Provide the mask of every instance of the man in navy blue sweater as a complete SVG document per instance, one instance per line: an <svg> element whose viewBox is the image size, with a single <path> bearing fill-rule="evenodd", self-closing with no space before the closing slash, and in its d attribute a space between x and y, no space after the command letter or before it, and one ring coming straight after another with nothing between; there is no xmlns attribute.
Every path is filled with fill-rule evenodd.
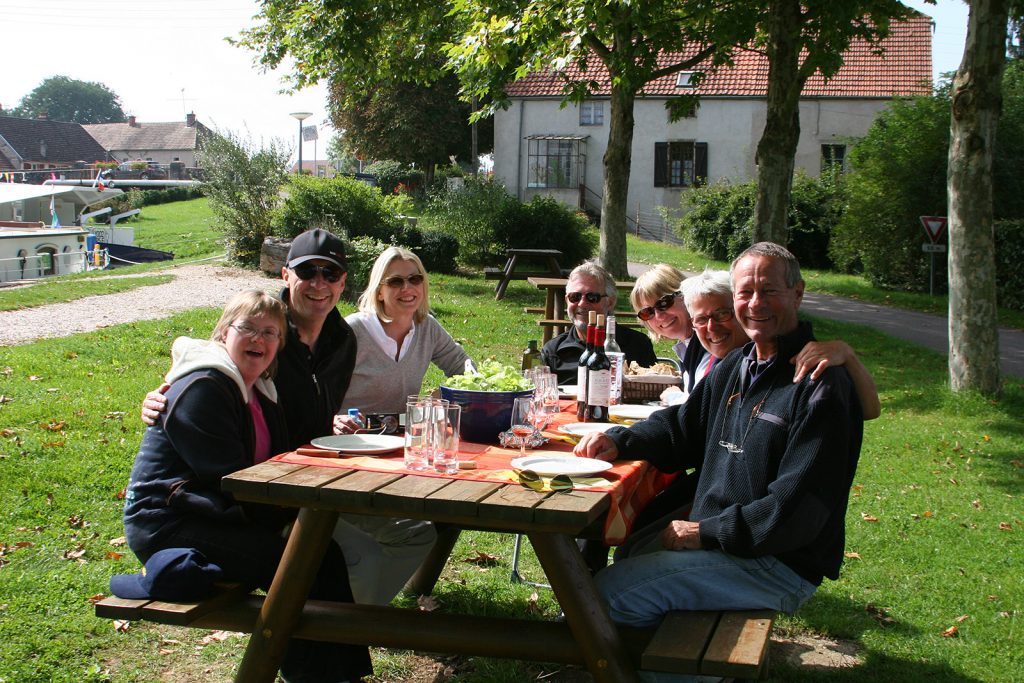
<svg viewBox="0 0 1024 683"><path fill-rule="evenodd" d="M698 385L685 404L659 411L641 424L586 436L576 448L576 455L611 460L621 457L647 460L665 472L697 468L700 473L693 508L687 519L665 518L638 532L629 554L596 576L614 621L635 626L652 626L671 610L771 609L792 613L812 595L825 576L836 580L843 557L845 512L862 440L862 408L845 368L829 366L816 381L806 377L794 383L795 366L787 361L814 337L809 324L798 322L797 313L805 289L796 258L782 246L761 242L746 250L731 265L735 315L752 341L741 352L729 355Z"/></svg>

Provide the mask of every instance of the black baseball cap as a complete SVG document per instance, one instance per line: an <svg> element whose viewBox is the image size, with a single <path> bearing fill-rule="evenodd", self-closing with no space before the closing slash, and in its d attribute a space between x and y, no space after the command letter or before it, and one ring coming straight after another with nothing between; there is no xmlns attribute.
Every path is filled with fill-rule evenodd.
<svg viewBox="0 0 1024 683"><path fill-rule="evenodd" d="M290 269L309 260L322 259L328 261L347 271L347 263L343 241L333 234L325 230L318 228L301 233L293 240L287 256L287 265Z"/></svg>
<svg viewBox="0 0 1024 683"><path fill-rule="evenodd" d="M185 601L202 599L212 592L216 581L221 580L223 573L219 566L208 561L203 553L191 548L171 548L158 551L148 559L140 573L115 575L110 580L110 591L118 597L126 599L146 599L168 601Z"/></svg>

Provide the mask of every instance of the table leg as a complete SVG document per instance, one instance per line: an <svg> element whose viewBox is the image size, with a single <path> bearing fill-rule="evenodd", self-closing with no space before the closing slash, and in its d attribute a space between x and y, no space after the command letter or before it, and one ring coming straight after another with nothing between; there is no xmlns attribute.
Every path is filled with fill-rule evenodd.
<svg viewBox="0 0 1024 683"><path fill-rule="evenodd" d="M293 526L273 580L266 597L235 678L236 682L273 683L284 656L290 636L294 631L327 548L338 517L338 512L302 508Z"/></svg>
<svg viewBox="0 0 1024 683"><path fill-rule="evenodd" d="M503 278L497 283L495 300L499 300L503 298L506 289L515 271L518 255L514 253L508 260L505 267Z"/></svg>
<svg viewBox="0 0 1024 683"><path fill-rule="evenodd" d="M544 320L554 320L556 305L556 294L554 289L550 288L545 288L545 305ZM554 336L553 328L544 325L542 336L542 346L548 342Z"/></svg>
<svg viewBox="0 0 1024 683"><path fill-rule="evenodd" d="M607 611L573 538L562 534L532 533L528 537L562 608L575 640L581 648L589 670L597 683L634 683L639 680L618 632Z"/></svg>
<svg viewBox="0 0 1024 683"><path fill-rule="evenodd" d="M563 288L554 292L554 310L552 319L557 320L562 320L566 318L565 289ZM557 327L552 329L552 334L559 335L568 329L568 325L573 324L568 321L565 327Z"/></svg>
<svg viewBox="0 0 1024 683"><path fill-rule="evenodd" d="M438 524L436 541L429 553L415 573L406 584L405 590L416 595L427 595L431 593L460 535L461 530L459 526Z"/></svg>

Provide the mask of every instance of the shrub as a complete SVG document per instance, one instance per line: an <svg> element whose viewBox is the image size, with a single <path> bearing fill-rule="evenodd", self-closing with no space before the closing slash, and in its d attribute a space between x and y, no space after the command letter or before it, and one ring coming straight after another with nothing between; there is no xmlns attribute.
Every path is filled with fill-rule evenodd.
<svg viewBox="0 0 1024 683"><path fill-rule="evenodd" d="M688 191L683 200L686 213L677 221L676 231L689 247L716 260L729 261L750 245L752 237L752 220L757 188L756 181L734 184L723 180L715 183ZM794 178L788 215L789 235L788 247L805 267L825 268L831 265L828 253L829 240L833 229L842 213L844 201L839 171L825 173L819 178L810 177L800 170Z"/></svg>
<svg viewBox="0 0 1024 683"><path fill-rule="evenodd" d="M459 252L459 242L455 237L437 230L421 231L422 238L420 246L412 249L423 262L425 268L430 272L449 273L455 273L457 268L457 259Z"/></svg>
<svg viewBox="0 0 1024 683"><path fill-rule="evenodd" d="M392 160L381 160L371 164L364 169L364 173L375 175L377 179L378 186L383 194L394 194L401 183L404 190L412 193L419 192L423 185L423 171L409 168L400 162Z"/></svg>
<svg viewBox="0 0 1024 683"><path fill-rule="evenodd" d="M288 196L276 212L273 221L275 234L282 237L293 237L306 230L315 227L322 227L345 237L368 236L386 244L403 243L401 238L407 224L392 210L390 200L386 200L377 189L354 179L340 176L332 178L320 178L309 176L291 177L288 187Z"/></svg>
<svg viewBox="0 0 1024 683"><path fill-rule="evenodd" d="M995 242L997 301L1000 306L1017 310L1024 310L1024 270L1019 266L1024 260L1024 220L996 221L995 228Z"/></svg>
<svg viewBox="0 0 1024 683"><path fill-rule="evenodd" d="M218 131L212 135L203 137L197 155L197 162L203 167L204 189L219 224L224 228L229 257L242 264L255 267L259 264L260 251L264 238L272 234L272 214L279 201L279 190L286 177L286 166L291 153L280 142L272 140L269 146L257 148L251 140L244 139L230 132Z"/></svg>
<svg viewBox="0 0 1024 683"><path fill-rule="evenodd" d="M367 236L358 236L347 241L348 277L346 283L346 292L353 300L365 289L369 279L370 272L375 261L389 245Z"/></svg>
<svg viewBox="0 0 1024 683"><path fill-rule="evenodd" d="M549 197L536 197L528 204L524 204L507 193L502 185L486 179L467 177L463 188L455 190L443 189L431 196L429 208L443 231L453 236L459 244L459 261L470 266L481 267L495 264L503 259L507 248L552 248L562 251L564 264L575 264L591 256L597 244L597 237L584 216Z"/></svg>

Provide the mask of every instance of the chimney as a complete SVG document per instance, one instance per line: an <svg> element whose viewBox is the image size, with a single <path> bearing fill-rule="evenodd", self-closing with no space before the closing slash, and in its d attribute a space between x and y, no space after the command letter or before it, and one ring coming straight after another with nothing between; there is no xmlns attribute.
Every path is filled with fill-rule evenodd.
<svg viewBox="0 0 1024 683"><path fill-rule="evenodd" d="M42 111L37 114L37 119L40 120L48 120L48 111Z"/></svg>
<svg viewBox="0 0 1024 683"><path fill-rule="evenodd" d="M196 117L194 113L189 113L186 117L186 127L195 127L196 121Z"/></svg>
<svg viewBox="0 0 1024 683"><path fill-rule="evenodd" d="M128 118L128 125L131 127L137 127L136 119L136 115L130 115Z"/></svg>

